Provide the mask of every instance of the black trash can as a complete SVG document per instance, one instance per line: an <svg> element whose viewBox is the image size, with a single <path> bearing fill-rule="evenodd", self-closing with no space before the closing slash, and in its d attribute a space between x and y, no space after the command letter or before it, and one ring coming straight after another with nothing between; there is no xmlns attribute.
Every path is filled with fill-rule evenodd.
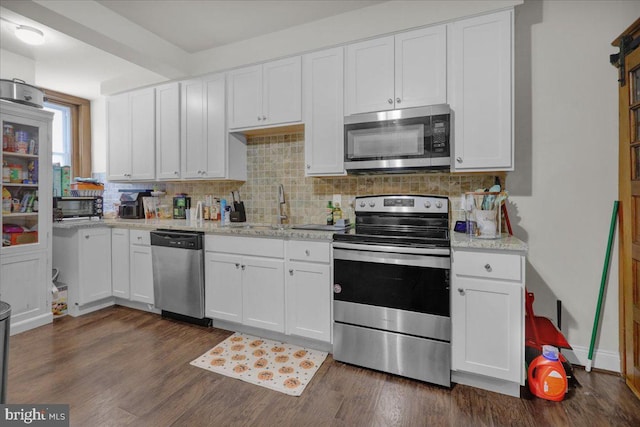
<svg viewBox="0 0 640 427"><path fill-rule="evenodd" d="M7 390L8 368L9 347L10 325L11 306L7 302L0 301L0 404L6 404Z"/></svg>

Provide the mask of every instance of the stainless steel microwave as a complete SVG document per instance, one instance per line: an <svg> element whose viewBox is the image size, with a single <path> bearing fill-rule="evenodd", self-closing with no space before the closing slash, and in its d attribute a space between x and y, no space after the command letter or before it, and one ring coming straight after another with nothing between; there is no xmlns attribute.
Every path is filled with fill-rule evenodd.
<svg viewBox="0 0 640 427"><path fill-rule="evenodd" d="M402 173L429 170L448 170L450 166L450 119L451 115L449 106L445 104L380 112L359 114L345 117L344 122L345 169L349 173L381 172L392 173Z"/></svg>
<svg viewBox="0 0 640 427"><path fill-rule="evenodd" d="M58 220L72 218L90 218L94 217L101 218L103 215L103 198L100 196L86 196L82 197L53 197L53 207L54 219Z"/></svg>

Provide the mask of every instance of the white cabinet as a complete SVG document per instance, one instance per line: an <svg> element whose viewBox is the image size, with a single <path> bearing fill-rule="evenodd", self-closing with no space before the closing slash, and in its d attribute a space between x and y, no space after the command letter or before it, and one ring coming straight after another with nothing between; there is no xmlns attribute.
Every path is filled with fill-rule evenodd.
<svg viewBox="0 0 640 427"><path fill-rule="evenodd" d="M332 293L330 258L330 242L290 241L287 244L286 289L287 300L286 309L286 333L331 343L331 321Z"/></svg>
<svg viewBox="0 0 640 427"><path fill-rule="evenodd" d="M156 113L155 131L156 145L156 180L175 180L180 178L180 112L180 82L175 82L155 87L156 99L155 103Z"/></svg>
<svg viewBox="0 0 640 427"><path fill-rule="evenodd" d="M69 315L77 316L86 312L87 308L95 303L108 298L112 296L111 283L111 229L107 227L92 227L79 229L54 228L53 245L53 267L60 269L59 281L68 284L68 299Z"/></svg>
<svg viewBox="0 0 640 427"><path fill-rule="evenodd" d="M387 37L365 41L347 46L346 61L346 115L445 103L447 102L446 63L446 26L440 25Z"/></svg>
<svg viewBox="0 0 640 427"><path fill-rule="evenodd" d="M514 165L513 140L513 10L509 10L458 21L451 24L450 73L449 71L450 105L455 117L453 133L454 147L452 167L457 171L512 170Z"/></svg>
<svg viewBox="0 0 640 427"><path fill-rule="evenodd" d="M130 299L130 266L129 251L130 247L129 234L129 229L112 228L111 233L111 251L112 261L111 265L112 295L119 298Z"/></svg>
<svg viewBox="0 0 640 427"><path fill-rule="evenodd" d="M0 261L0 300L7 302L11 307L11 334L17 333L52 322L50 287L51 285L50 268L47 268L47 251L34 251L29 253L15 254L3 254Z"/></svg>
<svg viewBox="0 0 640 427"><path fill-rule="evenodd" d="M226 114L225 105L226 99L225 74L216 74L182 82L181 98L181 177L188 179L217 179L224 178L229 179L246 180L246 142L241 135L229 135L226 126Z"/></svg>
<svg viewBox="0 0 640 427"><path fill-rule="evenodd" d="M301 73L301 58L297 56L231 71L228 74L228 89L229 93L228 112L228 119L229 129L262 127L285 123L300 122L302 118Z"/></svg>
<svg viewBox="0 0 640 427"><path fill-rule="evenodd" d="M154 305L153 278L152 257L149 231L131 229L130 234L129 265L130 269L130 300Z"/></svg>
<svg viewBox="0 0 640 427"><path fill-rule="evenodd" d="M343 107L344 103L344 49L341 47L304 55L302 59L303 73L304 109L305 135L305 176L344 175L344 111Z"/></svg>
<svg viewBox="0 0 640 427"><path fill-rule="evenodd" d="M155 174L155 88L147 88L107 98L107 142L108 148L107 179L113 181L148 180L154 180Z"/></svg>
<svg viewBox="0 0 640 427"><path fill-rule="evenodd" d="M52 221L52 172L51 163L52 113L35 108L6 101L0 99L0 119L3 129L3 133L26 134L30 142L27 149L21 144L9 144L9 135L3 140L8 142L0 150L0 164L9 165L10 170L21 169L22 173L27 173L29 181L24 182L23 176L18 176L14 173L10 182L0 182L0 192L8 191L14 199L33 201L21 205L20 209L0 209L0 223L3 227L3 243L0 249L0 299L11 305L11 333L14 334L52 322L51 301L51 243ZM20 226L24 232L10 232L4 229L5 225ZM36 210L34 201L37 197L38 202Z"/></svg>
<svg viewBox="0 0 640 427"><path fill-rule="evenodd" d="M206 261L205 274L205 311L207 316L217 319L230 321L278 332L284 332L284 244L282 240L274 239L228 236L205 236Z"/></svg>
<svg viewBox="0 0 640 427"><path fill-rule="evenodd" d="M524 384L524 254L478 250L462 250L454 249L452 261L451 311L452 329L452 381L519 396L519 386Z"/></svg>

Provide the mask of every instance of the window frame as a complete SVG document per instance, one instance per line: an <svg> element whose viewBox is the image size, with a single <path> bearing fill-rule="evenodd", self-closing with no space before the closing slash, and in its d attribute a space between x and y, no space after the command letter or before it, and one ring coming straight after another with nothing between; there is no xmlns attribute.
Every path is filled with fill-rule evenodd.
<svg viewBox="0 0 640 427"><path fill-rule="evenodd" d="M70 134L71 140L71 166L74 176L85 177L91 177L91 163L92 159L91 154L91 109L89 100L71 95L51 90L45 88L45 94L47 102L66 106L70 108L71 124Z"/></svg>

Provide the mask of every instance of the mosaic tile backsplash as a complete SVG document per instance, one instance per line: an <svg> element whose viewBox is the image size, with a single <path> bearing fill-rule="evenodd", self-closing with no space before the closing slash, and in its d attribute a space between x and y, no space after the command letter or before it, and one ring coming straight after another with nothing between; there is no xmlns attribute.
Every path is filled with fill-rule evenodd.
<svg viewBox="0 0 640 427"><path fill-rule="evenodd" d="M122 188L154 188L167 194L161 198L161 204L171 205L173 196L178 193L187 193L191 198L193 207L198 200L204 200L207 195L229 199L230 190L238 190L245 204L248 222L261 223L276 223L278 214L277 193L278 185L283 183L286 200L285 211L289 224L324 223L326 203L336 195L341 195L343 216L354 221L353 201L356 196L380 194L406 194L445 195L451 198L452 221L459 219L459 196L464 192L489 187L494 184L495 174L471 174L427 173L400 175L352 175L336 177L304 177L304 132L294 134L250 137L247 142L247 181L194 181L123 184L106 182L105 187L105 212L114 211L120 196L118 190ZM93 175L104 181L105 174Z"/></svg>

